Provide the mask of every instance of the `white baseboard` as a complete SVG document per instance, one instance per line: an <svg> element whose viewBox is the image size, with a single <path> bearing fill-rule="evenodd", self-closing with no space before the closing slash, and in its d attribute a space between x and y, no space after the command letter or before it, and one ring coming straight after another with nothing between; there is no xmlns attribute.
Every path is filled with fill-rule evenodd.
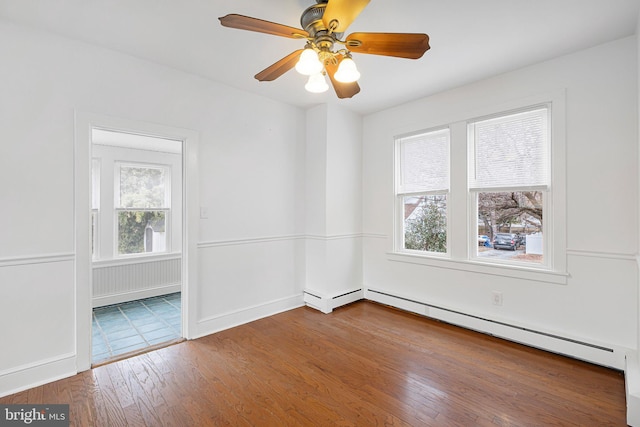
<svg viewBox="0 0 640 427"><path fill-rule="evenodd" d="M181 291L181 284L174 284L140 290L95 297L92 300L92 304L93 308L99 307L131 301L158 296L164 295Z"/></svg>
<svg viewBox="0 0 640 427"><path fill-rule="evenodd" d="M61 379L75 375L77 371L75 354L70 353L55 358L43 360L14 368L0 372L0 397L9 395Z"/></svg>
<svg viewBox="0 0 640 427"><path fill-rule="evenodd" d="M634 427L640 427L640 364L639 357L637 352L631 352L626 356L625 377L625 385L627 409L627 425Z"/></svg>
<svg viewBox="0 0 640 427"><path fill-rule="evenodd" d="M368 289L365 293L366 299L388 305L465 328L501 338L518 343L552 352L603 366L621 370L625 369L625 356L631 349L595 342L587 342L579 337L564 336L550 331L543 331L524 325L516 325L503 321L483 317L429 304L428 302L418 301L372 289Z"/></svg>
<svg viewBox="0 0 640 427"><path fill-rule="evenodd" d="M304 294L304 301L306 305L327 314L332 312L336 308L360 300L364 298L364 291L361 287L356 289L348 290L332 295L325 295L312 289L305 289Z"/></svg>
<svg viewBox="0 0 640 427"><path fill-rule="evenodd" d="M258 305L206 318L197 322L196 329L192 337L194 339L208 335L257 320L286 311L303 306L303 296L299 294Z"/></svg>

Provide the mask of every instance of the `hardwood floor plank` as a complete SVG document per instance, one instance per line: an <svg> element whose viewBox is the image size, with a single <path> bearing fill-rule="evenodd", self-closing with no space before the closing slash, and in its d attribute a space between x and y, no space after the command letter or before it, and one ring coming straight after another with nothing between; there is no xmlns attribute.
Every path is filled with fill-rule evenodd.
<svg viewBox="0 0 640 427"><path fill-rule="evenodd" d="M548 425L577 426L625 426L624 378L620 372L520 345L369 302L359 302L341 308L328 315L305 307L289 311L208 336L98 367L82 374L0 399L0 403L69 403L73 426L378 426L533 426Z"/></svg>
<svg viewBox="0 0 640 427"><path fill-rule="evenodd" d="M121 396L111 379L110 373L110 369L107 369L108 365L105 365L99 368L93 369L94 374L94 378L101 393L104 404L106 418L102 420L95 420L105 426L128 426L127 420L128 412L121 402ZM126 398L124 402L129 402Z"/></svg>

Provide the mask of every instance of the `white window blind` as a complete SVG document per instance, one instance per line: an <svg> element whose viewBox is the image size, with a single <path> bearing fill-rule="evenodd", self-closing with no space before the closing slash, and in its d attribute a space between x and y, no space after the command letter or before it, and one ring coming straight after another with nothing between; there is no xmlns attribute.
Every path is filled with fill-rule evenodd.
<svg viewBox="0 0 640 427"><path fill-rule="evenodd" d="M441 191L447 191L449 187L449 130L446 129L403 138L399 140L400 171L398 193L402 194Z"/></svg>
<svg viewBox="0 0 640 427"><path fill-rule="evenodd" d="M533 110L471 123L469 127L470 144L469 161L470 166L469 175L469 186L470 190L510 188L545 188L550 184L549 159L549 109L545 107Z"/></svg>

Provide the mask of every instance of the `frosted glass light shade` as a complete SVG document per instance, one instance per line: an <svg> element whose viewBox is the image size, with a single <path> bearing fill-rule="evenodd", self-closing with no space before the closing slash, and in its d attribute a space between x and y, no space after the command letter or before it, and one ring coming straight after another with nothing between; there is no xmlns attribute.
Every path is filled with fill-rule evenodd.
<svg viewBox="0 0 640 427"><path fill-rule="evenodd" d="M304 75L311 75L316 74L321 72L323 68L323 64L319 59L317 52L310 48L306 48L301 54L299 59L295 67L296 71Z"/></svg>
<svg viewBox="0 0 640 427"><path fill-rule="evenodd" d="M334 76L335 80L344 83L351 83L356 81L360 78L360 74L358 70L354 61L350 58L346 56L340 63L337 71Z"/></svg>
<svg viewBox="0 0 640 427"><path fill-rule="evenodd" d="M329 87L327 83L323 74L321 73L317 73L310 76L308 81L305 86L306 90L313 93L321 93L327 91Z"/></svg>

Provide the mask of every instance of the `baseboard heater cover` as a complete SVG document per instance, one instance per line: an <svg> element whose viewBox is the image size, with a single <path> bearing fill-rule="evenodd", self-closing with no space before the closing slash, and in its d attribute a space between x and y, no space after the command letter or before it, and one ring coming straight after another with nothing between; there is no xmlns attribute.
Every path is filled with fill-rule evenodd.
<svg viewBox="0 0 640 427"><path fill-rule="evenodd" d="M536 330L516 325L466 313L415 300L372 289L367 289L367 293L372 293L404 301L412 304L416 304L428 308L432 308L457 315L498 325L513 329L563 341L573 344L577 344L586 347L611 353L614 353L614 349L591 343ZM485 333L484 331L478 331Z"/></svg>
<svg viewBox="0 0 640 427"><path fill-rule="evenodd" d="M308 290L304 290L304 300L305 304L326 314L331 312L335 308L360 300L364 298L364 291L362 287L354 290L349 291L333 296L321 296L319 292Z"/></svg>

